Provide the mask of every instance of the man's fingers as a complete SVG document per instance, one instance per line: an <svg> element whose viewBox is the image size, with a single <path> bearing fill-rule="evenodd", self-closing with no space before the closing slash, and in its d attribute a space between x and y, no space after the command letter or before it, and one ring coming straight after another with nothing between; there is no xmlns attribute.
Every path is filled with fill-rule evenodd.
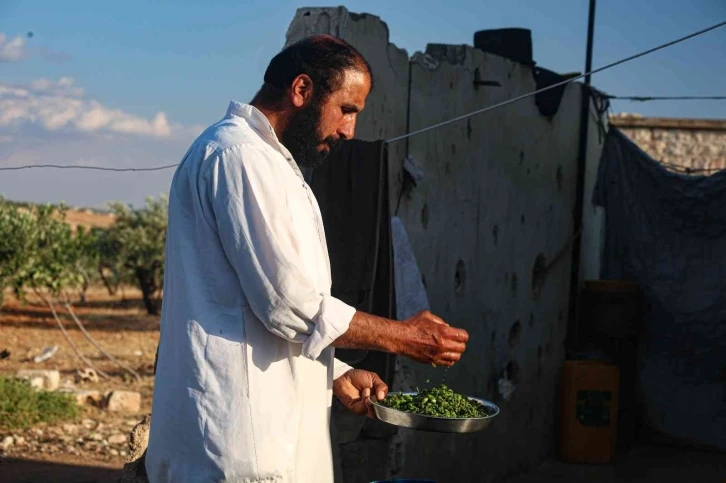
<svg viewBox="0 0 726 483"><path fill-rule="evenodd" d="M464 343L468 342L469 338L468 334L465 330L452 327L446 330L446 336L450 339L455 341Z"/></svg>
<svg viewBox="0 0 726 483"><path fill-rule="evenodd" d="M439 360L436 364L445 365L453 365L453 363L458 362L461 358L461 353L457 352L445 352L440 355Z"/></svg>
<svg viewBox="0 0 726 483"><path fill-rule="evenodd" d="M376 375L373 382L373 392L376 396L376 400L380 401L381 400L385 399L388 392L388 386Z"/></svg>
<svg viewBox="0 0 726 483"><path fill-rule="evenodd" d="M464 352L466 348L466 344L462 342L457 342L449 340L444 340L444 350L447 352L453 352L460 353Z"/></svg>
<svg viewBox="0 0 726 483"><path fill-rule="evenodd" d="M360 395L361 397L354 398L350 397L340 398L342 403L347 409L356 414L366 414L368 411L368 405L369 405L367 397L362 397L362 392Z"/></svg>
<svg viewBox="0 0 726 483"><path fill-rule="evenodd" d="M435 363L439 366L445 367L449 367L453 366L456 362L457 361L446 359L442 359Z"/></svg>

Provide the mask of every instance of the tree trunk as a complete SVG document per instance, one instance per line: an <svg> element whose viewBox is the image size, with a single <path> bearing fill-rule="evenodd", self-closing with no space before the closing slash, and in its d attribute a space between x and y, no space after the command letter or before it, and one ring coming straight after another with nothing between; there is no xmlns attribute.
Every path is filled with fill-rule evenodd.
<svg viewBox="0 0 726 483"><path fill-rule="evenodd" d="M143 295L143 301L149 315L159 315L160 301L156 295L158 288L156 281L155 282L153 271L137 268L136 271L136 277Z"/></svg>
<svg viewBox="0 0 726 483"><path fill-rule="evenodd" d="M114 296L116 294L119 284L113 285L105 274L103 268L104 267L99 267L99 273L100 277L110 296Z"/></svg>
<svg viewBox="0 0 726 483"><path fill-rule="evenodd" d="M83 279L79 292L80 303L85 304L87 300L86 294L90 286L90 278L85 270L81 267L77 267Z"/></svg>

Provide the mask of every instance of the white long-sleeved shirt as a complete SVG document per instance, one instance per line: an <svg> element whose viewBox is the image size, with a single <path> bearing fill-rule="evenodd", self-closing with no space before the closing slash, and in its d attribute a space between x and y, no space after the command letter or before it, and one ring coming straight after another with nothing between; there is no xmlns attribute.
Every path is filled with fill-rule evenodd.
<svg viewBox="0 0 726 483"><path fill-rule="evenodd" d="M351 368L335 358L331 343L346 331L356 310L330 295L331 272L321 215L316 201L288 150L280 143L266 117L253 106L232 101L224 118L207 129L192 145L175 173L170 191L161 332L146 467L151 482L247 482L322 483L334 481L329 424L333 380Z"/></svg>

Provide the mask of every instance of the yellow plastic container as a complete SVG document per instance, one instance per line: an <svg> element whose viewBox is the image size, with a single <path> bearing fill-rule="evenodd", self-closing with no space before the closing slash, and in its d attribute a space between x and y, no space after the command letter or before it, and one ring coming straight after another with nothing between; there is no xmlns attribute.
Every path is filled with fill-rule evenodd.
<svg viewBox="0 0 726 483"><path fill-rule="evenodd" d="M559 441L560 455L563 461L574 463L607 463L612 460L615 452L618 404L619 371L616 366L593 361L583 361L571 360L564 363L560 393L560 428Z"/></svg>

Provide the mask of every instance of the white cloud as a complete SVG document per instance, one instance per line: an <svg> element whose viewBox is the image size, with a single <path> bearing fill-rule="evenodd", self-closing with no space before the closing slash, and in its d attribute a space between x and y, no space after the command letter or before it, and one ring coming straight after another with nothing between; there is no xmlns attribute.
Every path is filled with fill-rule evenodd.
<svg viewBox="0 0 726 483"><path fill-rule="evenodd" d="M27 53L25 49L25 39L20 36L10 38L4 33L0 31L0 62L16 62L21 60L27 56Z"/></svg>
<svg viewBox="0 0 726 483"><path fill-rule="evenodd" d="M0 32L0 62L18 62L33 57L39 56L48 61L68 61L71 57L68 53L62 52L40 45L32 47L27 42L25 38L19 35L12 38L3 32Z"/></svg>
<svg viewBox="0 0 726 483"><path fill-rule="evenodd" d="M114 168L147 168L180 163L195 135L177 133L167 137L142 136L120 132L47 130L42 125L25 125L7 133L8 139L2 139L4 129L0 128L0 166L8 167L43 164L66 165L77 165ZM157 196L168 191L174 169L148 172L110 172L91 170L42 168L13 171L3 171L0 175L0 196L15 200L56 203L63 201L73 205L103 207L108 200L119 200L141 206L147 196Z"/></svg>
<svg viewBox="0 0 726 483"><path fill-rule="evenodd" d="M31 82L30 87L32 91L38 94L43 94L56 95L66 97L83 97L84 91L82 88L74 86L74 79L70 77L62 77L56 82L43 78L37 79Z"/></svg>
<svg viewBox="0 0 726 483"><path fill-rule="evenodd" d="M38 79L25 86L18 86L0 83L0 128L10 129L28 125L39 126L48 131L65 131L89 133L119 133L150 137L164 138L178 134L185 136L192 134L198 134L202 128L198 126L185 127L179 124L171 124L163 111L157 112L153 117L147 118L118 109L109 108L98 101L84 98L84 90L76 86L72 78L63 77L58 80Z"/></svg>
<svg viewBox="0 0 726 483"><path fill-rule="evenodd" d="M189 146L205 126L190 126L171 122L165 112L159 111L155 115L143 116L109 106L97 100L87 98L71 77L64 77L56 80L38 79L25 85L13 85L0 82L0 166L6 167L43 164L78 165L124 168L156 167L180 162ZM73 205L103 207L108 200L120 200L141 206L148 195L156 196L167 192L174 170L146 172L109 172L90 170L64 170L46 168L2 172L0 179L0 194L10 199L40 202L58 202L63 200Z"/></svg>

